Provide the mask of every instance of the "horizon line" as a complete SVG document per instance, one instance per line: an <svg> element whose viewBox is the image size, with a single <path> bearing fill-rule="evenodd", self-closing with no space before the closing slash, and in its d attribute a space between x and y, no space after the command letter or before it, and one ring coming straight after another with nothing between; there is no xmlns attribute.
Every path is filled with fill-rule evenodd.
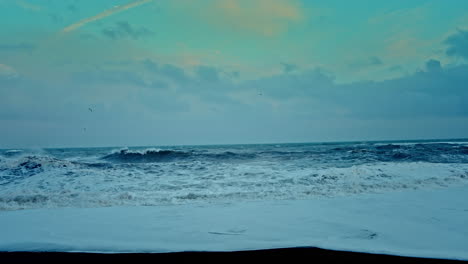
<svg viewBox="0 0 468 264"><path fill-rule="evenodd" d="M374 140L341 140L321 141L299 142L280 142L258 143L228 143L198 144L189 144L155 145L149 145L117 146L119 145L111 146L82 146L66 147L62 146L58 147L30 147L4 148L0 148L0 150L27 149L87 149L110 148L132 148L155 147L185 147L208 146L228 146L251 145L269 145L304 144L323 144L330 143L328 144L350 143L365 142L369 143L378 142L389 142L387 143L396 142L412 142L423 141L432 142L430 141L438 142L442 142L447 140L456 141L461 141L465 140L468 141L468 136L463 138L439 138L417 139L396 139Z"/></svg>

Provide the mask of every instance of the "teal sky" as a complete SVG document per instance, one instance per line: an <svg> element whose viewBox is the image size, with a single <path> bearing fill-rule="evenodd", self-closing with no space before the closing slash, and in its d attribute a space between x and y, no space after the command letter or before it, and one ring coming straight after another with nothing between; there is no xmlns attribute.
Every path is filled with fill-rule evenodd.
<svg viewBox="0 0 468 264"><path fill-rule="evenodd" d="M0 126L9 128L0 132L0 147L31 146L86 146L238 143L457 137L468 137L468 95L466 64L468 57L468 0L327 1L285 0L122 0L118 1L38 0L0 0Z"/></svg>

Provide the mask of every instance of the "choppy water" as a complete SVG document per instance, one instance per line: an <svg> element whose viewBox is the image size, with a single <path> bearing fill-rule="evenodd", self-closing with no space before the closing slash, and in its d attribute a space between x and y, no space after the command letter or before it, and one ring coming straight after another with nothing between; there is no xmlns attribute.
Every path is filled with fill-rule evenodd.
<svg viewBox="0 0 468 264"><path fill-rule="evenodd" d="M468 183L468 141L454 140L442 142L418 141L396 142L365 142L301 144L205 146L164 147L156 148L94 148L26 150L0 150L0 210L11 210L33 208L74 207L130 206L217 202L233 202L245 200L284 199L306 199L315 197L387 192L409 189L438 188Z"/></svg>

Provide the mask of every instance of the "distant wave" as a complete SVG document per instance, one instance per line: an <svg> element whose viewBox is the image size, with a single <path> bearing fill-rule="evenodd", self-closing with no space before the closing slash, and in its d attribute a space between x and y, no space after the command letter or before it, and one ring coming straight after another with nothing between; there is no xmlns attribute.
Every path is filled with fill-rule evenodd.
<svg viewBox="0 0 468 264"><path fill-rule="evenodd" d="M163 149L153 149L137 150L121 149L105 156L101 159L115 162L130 163L140 163L163 162L167 162L177 160L198 159L203 160L210 159L223 160L244 159L255 158L255 154L251 153L237 153L228 151L219 153L205 153L189 151L183 151Z"/></svg>
<svg viewBox="0 0 468 264"><path fill-rule="evenodd" d="M101 159L118 162L139 163L155 162L170 161L177 159L190 157L191 153L187 152L171 150L150 149L144 150L137 150L121 149L103 157Z"/></svg>
<svg viewBox="0 0 468 264"><path fill-rule="evenodd" d="M13 149L12 150L8 150L4 152L4 155L8 156L12 156L20 154L24 151L21 150Z"/></svg>
<svg viewBox="0 0 468 264"><path fill-rule="evenodd" d="M332 149L331 153L326 153L330 156L334 152L339 155L343 155L343 158L350 158L364 160L389 162L398 161L418 162L419 161L440 163L463 163L468 162L468 146L466 146L461 144L441 142L443 143L419 143L383 144L381 143L369 145L356 145L342 146Z"/></svg>

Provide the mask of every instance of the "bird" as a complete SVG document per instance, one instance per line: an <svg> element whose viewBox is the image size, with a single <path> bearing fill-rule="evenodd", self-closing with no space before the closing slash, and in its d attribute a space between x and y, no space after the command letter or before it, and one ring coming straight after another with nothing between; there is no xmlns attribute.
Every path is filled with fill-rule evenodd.
<svg viewBox="0 0 468 264"><path fill-rule="evenodd" d="M88 108L89 111L92 112L93 112L92 108Z"/></svg>

